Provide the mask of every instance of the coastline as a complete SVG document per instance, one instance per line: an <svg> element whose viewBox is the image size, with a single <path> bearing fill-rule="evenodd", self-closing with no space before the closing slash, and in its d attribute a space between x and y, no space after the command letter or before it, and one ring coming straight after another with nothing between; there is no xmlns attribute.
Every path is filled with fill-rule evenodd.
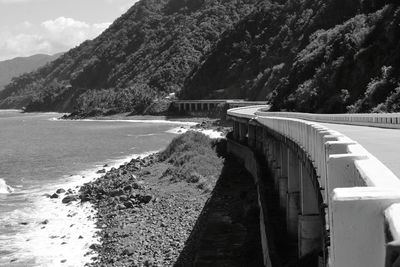
<svg viewBox="0 0 400 267"><path fill-rule="evenodd" d="M209 197L210 192L199 187L185 182L176 183L164 178L171 164L164 162L159 152L143 157L134 158L129 162L107 172L100 178L90 183L83 185L80 190L80 198L82 203L91 202L97 211L97 225L99 229L100 244L91 247L98 253L89 266L113 266L120 264L128 266L170 266L177 261L184 246L185 240L189 238L191 231L202 211L204 205Z"/></svg>
<svg viewBox="0 0 400 267"><path fill-rule="evenodd" d="M262 254L260 242L258 210L253 180L234 159L226 159L225 151L217 157L218 150L223 151L225 140L215 141L209 140L209 146L215 146L211 161L215 163L215 156L224 162L214 174L205 179L198 175L177 179L171 169L174 156L170 158L163 156L174 141L168 147L165 151L156 153L143 158L136 158L116 169L111 170L95 181L84 185L80 190L80 198L82 202L91 202L97 210L97 222L100 243L92 247L98 254L88 266L192 266L194 262L211 260L236 266L243 266L248 263L256 267L262 265ZM209 247L209 240L219 240L216 249ZM185 164L191 164L187 158ZM190 147L189 151L196 153Z"/></svg>
<svg viewBox="0 0 400 267"><path fill-rule="evenodd" d="M92 222L95 223L97 240L88 245L90 250L86 255L91 255L90 260L85 263L91 266L96 266L96 262L113 261L113 257L107 252L110 248L106 240L112 235L121 235L132 241L126 242L119 248L118 254L123 258L132 257L138 251L133 251L130 242L135 243L137 237L145 246L149 241L143 236L143 232L148 231L148 225L140 224L143 228L139 235L130 233L126 234L125 224L135 218L140 222L156 220L164 221L157 227L150 227L151 231L157 232L160 237L167 226L167 222L162 219L165 215L164 211L170 209L172 205L177 209L168 213L175 214L181 212L184 206L185 218L184 226L175 226L188 229L178 233L180 241L189 238L189 234L201 212L209 196L203 193L202 189L185 185L172 185L159 180L168 168L168 164L160 163L158 157L160 151L153 151L139 155L133 155L118 163L106 168L100 168L97 173L101 172L101 175L85 182L78 191L76 200L84 204L89 203L95 212ZM121 196L122 192L120 187L112 189L115 191L109 199L105 200L106 203L117 202L116 213L112 213L111 217L117 216L122 225L112 225L108 208L104 209L98 200L90 199L87 194L89 187L104 179L109 180L128 176L129 183L136 189L138 194L131 198L132 202L126 203L126 195ZM221 127L212 127L213 122L201 118L201 123L188 122L183 125L179 122L172 122L182 125L166 131L178 136L192 130L206 134L210 139L225 138ZM169 248L163 266L177 260L179 256L178 250ZM147 260L136 254L137 262L130 262L135 266L142 266L134 264L139 262L150 265L154 260ZM126 214L118 214L127 209L133 207L133 203L138 204L128 218ZM110 191L112 186L108 184L101 189ZM184 242L174 244L173 248L177 246L182 249ZM127 120L133 122L147 122L148 120ZM165 187L169 188L173 192L166 192ZM164 238L157 242L163 244ZM170 239L175 242L176 237ZM166 207L165 202L170 202ZM117 122L121 120L111 120ZM149 180L147 176L152 176Z"/></svg>
<svg viewBox="0 0 400 267"><path fill-rule="evenodd" d="M0 262L2 266L17 266L36 265L45 266L82 266L93 261L97 254L93 248L99 244L97 218L97 211L92 203L76 201L73 196L79 195L79 190L83 185L94 181L104 175L99 170L109 171L120 166L134 158L146 156L157 151L151 151L138 154L133 154L119 159L108 161L103 165L98 165L69 176L65 175L65 181L49 185L46 189L35 189L29 193L25 193L20 197L28 196L34 205L27 210L17 212L10 218L4 220L23 228L23 232L15 236L15 249L17 253L3 256ZM63 203L64 198L73 197L73 200L67 203ZM19 194L18 190L14 194Z"/></svg>
<svg viewBox="0 0 400 267"><path fill-rule="evenodd" d="M211 138L224 138L224 137L232 126L230 122L220 119L216 118L202 117L180 116L165 116L143 115L129 115L129 113L118 114L105 116L96 116L88 118L72 118L65 116L58 118L53 118L53 120L57 120L82 121L90 121L94 122L98 121L115 122L149 123L161 123L174 125L175 124L182 126L174 128L168 131L169 133L178 134L182 134L190 130L202 132L203 133Z"/></svg>
<svg viewBox="0 0 400 267"><path fill-rule="evenodd" d="M11 267L20 265L38 263L42 266L53 266L57 265L70 266L82 266L86 264L91 264L98 258L100 246L99 242L101 237L98 233L103 231L106 227L97 219L102 216L98 214L99 209L93 203L79 200L80 190L85 183L91 183L113 171L123 168L129 162L138 157L144 158L155 151L139 154L133 154L110 163L105 161L103 165L98 165L74 175L63 177L67 181L59 184L51 184L46 190L45 197L44 192L39 189L32 194L40 200L34 205L39 206L40 216L20 219L18 223L22 225L28 233L19 239L20 252L3 259L5 264L9 263ZM133 120L116 120L102 119L101 121L117 122L124 121L135 123L149 122L170 124L172 128L166 132L179 135L191 130L202 132L212 138L221 138L221 129L216 126L212 129L210 120L202 118L188 118L183 123L182 120L168 121L156 119L152 116L143 120L138 117ZM203 206L207 198L199 196L199 200L194 200L199 207ZM197 188L189 194L186 187L184 194L189 198L199 193ZM191 217L194 221L202 209L198 208ZM27 258L23 256L24 253L36 256ZM61 188L56 197L52 196ZM62 203L66 197L69 202ZM187 201L180 202L183 206ZM172 199L170 195L167 199Z"/></svg>

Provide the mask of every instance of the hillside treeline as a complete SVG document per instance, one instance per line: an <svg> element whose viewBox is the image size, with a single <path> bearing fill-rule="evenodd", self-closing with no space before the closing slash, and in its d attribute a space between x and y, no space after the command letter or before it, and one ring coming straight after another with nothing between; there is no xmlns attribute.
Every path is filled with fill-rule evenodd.
<svg viewBox="0 0 400 267"><path fill-rule="evenodd" d="M141 113L155 103L162 102L169 93L177 92L179 98L190 99L213 98L244 98L250 100L268 100L272 105L272 109L279 110L328 113L357 112L387 112L400 111L400 2L393 0L217 0L141 0L97 38L84 43L38 71L18 77L0 93L0 107L25 107L29 110L75 111L81 114L103 114L119 112Z"/></svg>
<svg viewBox="0 0 400 267"><path fill-rule="evenodd" d="M0 95L0 108L18 108L25 107L29 111L55 110L60 111L77 111L81 113L140 112L147 106L171 93L181 89L186 76L199 62L200 57L219 39L220 34L251 12L254 8L256 0L142 0L137 3L94 40L85 42L71 50L55 61L37 71L15 78Z"/></svg>
<svg viewBox="0 0 400 267"><path fill-rule="evenodd" d="M246 98L253 100L269 100L274 110L332 113L339 112L391 112L400 110L400 7L398 1L368 0L292 0L290 1L272 1L237 24L235 28L225 32L199 67L193 70L186 80L184 89L181 93L181 98L194 98L223 97Z"/></svg>

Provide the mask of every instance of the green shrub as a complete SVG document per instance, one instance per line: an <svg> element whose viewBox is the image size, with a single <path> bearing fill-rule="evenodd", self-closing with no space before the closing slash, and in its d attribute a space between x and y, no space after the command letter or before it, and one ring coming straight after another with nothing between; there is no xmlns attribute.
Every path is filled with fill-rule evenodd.
<svg viewBox="0 0 400 267"><path fill-rule="evenodd" d="M196 183L198 188L208 191L215 181L215 177L218 177L223 167L223 159L218 156L213 143L212 139L199 132L190 131L174 139L166 149L161 153L160 158L163 161L167 161L171 166L164 172L163 177L169 177L173 181L185 181L189 183Z"/></svg>

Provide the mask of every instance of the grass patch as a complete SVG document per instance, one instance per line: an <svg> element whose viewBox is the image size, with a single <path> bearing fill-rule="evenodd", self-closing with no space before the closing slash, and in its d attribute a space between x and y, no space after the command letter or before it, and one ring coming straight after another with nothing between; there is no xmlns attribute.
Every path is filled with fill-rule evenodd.
<svg viewBox="0 0 400 267"><path fill-rule="evenodd" d="M223 158L219 157L216 151L216 142L200 132L189 131L175 138L163 152L161 152L160 159L169 163L171 166L164 172L163 177L168 177L174 182L183 181L190 183L197 184L198 188L206 191L210 191L217 178L220 174L223 166Z"/></svg>

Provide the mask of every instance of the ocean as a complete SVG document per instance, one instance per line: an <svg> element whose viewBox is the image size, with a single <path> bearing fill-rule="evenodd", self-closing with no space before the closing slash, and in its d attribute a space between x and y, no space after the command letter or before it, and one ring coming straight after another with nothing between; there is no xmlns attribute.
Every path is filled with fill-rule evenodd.
<svg viewBox="0 0 400 267"><path fill-rule="evenodd" d="M62 115L55 113L45 113L25 114L18 111L0 110L0 266L82 266L97 255L90 253L90 245L97 243L95 221L95 211L89 202L83 205L77 202L67 205L61 203L61 198L50 199L45 194L53 194L58 188L78 190L79 186L100 176L96 172L101 169L109 169L120 165L134 157L163 149L176 136L171 129L190 124L177 122L136 120L128 121L96 121L86 120L76 121L56 120Z"/></svg>

